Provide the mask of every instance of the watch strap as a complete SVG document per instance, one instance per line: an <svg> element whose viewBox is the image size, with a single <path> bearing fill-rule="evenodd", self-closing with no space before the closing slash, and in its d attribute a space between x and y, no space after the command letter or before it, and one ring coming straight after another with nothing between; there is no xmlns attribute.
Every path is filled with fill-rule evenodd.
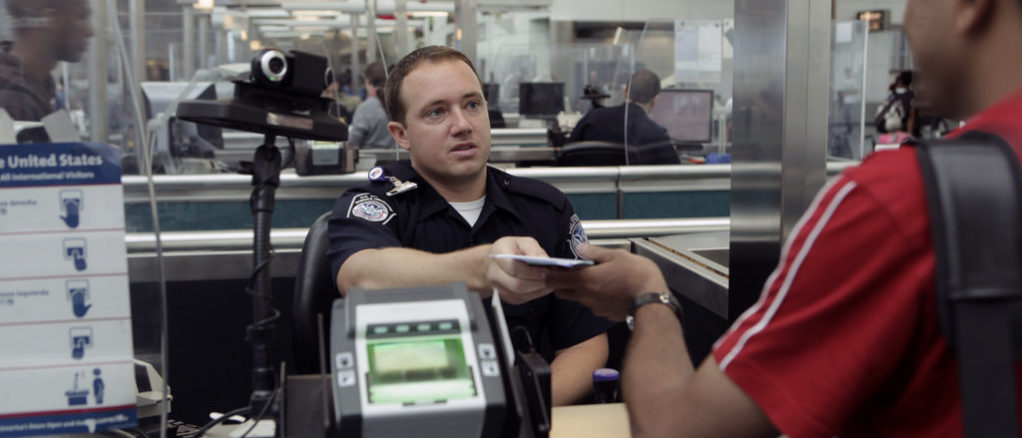
<svg viewBox="0 0 1022 438"><path fill-rule="evenodd" d="M634 326L635 314L639 308L645 305L655 303L664 304L671 307L679 321L682 322L682 309L680 304L676 298L670 292L649 292L637 296L627 314L626 322L630 330L634 330Z"/></svg>

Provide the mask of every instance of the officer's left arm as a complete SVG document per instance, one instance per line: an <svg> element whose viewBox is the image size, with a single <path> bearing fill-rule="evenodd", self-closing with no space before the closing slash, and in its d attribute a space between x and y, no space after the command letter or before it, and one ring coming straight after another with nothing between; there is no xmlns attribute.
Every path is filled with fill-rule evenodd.
<svg viewBox="0 0 1022 438"><path fill-rule="evenodd" d="M554 359L550 365L552 377L552 401L554 406L568 405L582 400L592 392L592 377L593 371L604 366L608 356L608 343L606 334L601 334L567 348L556 350Z"/></svg>
<svg viewBox="0 0 1022 438"><path fill-rule="evenodd" d="M556 351L554 359L551 364L553 405L558 406L579 402L592 393L592 374L594 370L605 366L609 353L608 339L605 333L606 321L595 319L589 311L573 303L569 305L559 304L564 300L556 300L549 327ZM553 252L554 256L572 258L578 256L578 245L588 241L580 220L569 201L565 199L559 226L562 233Z"/></svg>

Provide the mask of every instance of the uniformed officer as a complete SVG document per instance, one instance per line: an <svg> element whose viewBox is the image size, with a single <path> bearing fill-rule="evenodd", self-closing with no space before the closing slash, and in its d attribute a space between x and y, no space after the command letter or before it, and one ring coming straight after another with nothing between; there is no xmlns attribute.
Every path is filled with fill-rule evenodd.
<svg viewBox="0 0 1022 438"><path fill-rule="evenodd" d="M529 340L551 362L553 403L558 406L578 401L591 392L591 372L605 364L608 349L605 332L610 323L573 302L554 297L544 283L548 268L530 266L518 261L489 257L496 254L574 257L576 245L587 240L579 220L565 196L547 183L513 176L486 165L490 149L490 128L481 85L472 63L459 51L437 46L419 49L399 61L391 71L384 94L390 119L389 130L399 146L410 152L411 162L400 162L370 171L370 184L346 192L336 203L329 225L332 266L342 295L351 287L375 288L443 284L458 281L487 298L498 289L513 333L527 332L529 336L513 336L517 349L527 349Z"/></svg>
<svg viewBox="0 0 1022 438"><path fill-rule="evenodd" d="M628 99L625 103L612 107L593 108L576 125L568 139L569 143L588 141L602 141L623 144L627 143L629 148L635 151L635 159L628 162L633 165L680 164L680 160L666 129L649 118L661 90L659 77L651 71L642 69L633 73L625 93ZM627 139L624 136L627 128Z"/></svg>

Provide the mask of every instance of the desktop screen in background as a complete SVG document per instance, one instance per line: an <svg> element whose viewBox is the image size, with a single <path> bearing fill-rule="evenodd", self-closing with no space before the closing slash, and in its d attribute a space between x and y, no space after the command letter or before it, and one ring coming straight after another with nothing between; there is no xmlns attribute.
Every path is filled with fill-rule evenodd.
<svg viewBox="0 0 1022 438"><path fill-rule="evenodd" d="M660 94L650 116L652 120L666 128L671 139L676 142L711 142L711 128L713 105L713 90L681 90L663 89Z"/></svg>
<svg viewBox="0 0 1022 438"><path fill-rule="evenodd" d="M559 112L564 111L564 82L534 82L532 83L519 83L519 113L524 117L551 117L556 116Z"/></svg>

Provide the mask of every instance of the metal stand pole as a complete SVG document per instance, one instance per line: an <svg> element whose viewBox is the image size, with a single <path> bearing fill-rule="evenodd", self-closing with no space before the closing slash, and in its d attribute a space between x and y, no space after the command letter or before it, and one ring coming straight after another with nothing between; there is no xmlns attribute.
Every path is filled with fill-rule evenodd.
<svg viewBox="0 0 1022 438"><path fill-rule="evenodd" d="M251 210L254 216L253 287L250 291L252 298L253 322L247 329L247 341L252 344L253 359L252 380L252 390L249 415L255 417L262 413L264 417L273 418L277 411L271 406L267 406L271 401L276 387L274 370L269 351L270 345L275 336L275 322L278 316L272 307L272 292L270 270L270 230L276 190L280 183L281 155L275 144L275 135L267 134L264 142L255 152L252 173L253 192L250 201Z"/></svg>

